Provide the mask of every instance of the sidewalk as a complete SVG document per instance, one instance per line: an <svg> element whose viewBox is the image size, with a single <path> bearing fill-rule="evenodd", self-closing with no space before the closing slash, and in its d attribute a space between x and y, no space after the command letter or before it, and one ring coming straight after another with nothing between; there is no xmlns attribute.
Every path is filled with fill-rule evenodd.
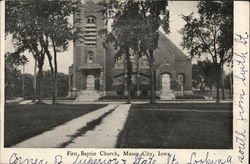
<svg viewBox="0 0 250 164"><path fill-rule="evenodd" d="M25 100L23 101L22 101L18 104L33 104L35 103L31 101L33 100Z"/></svg>
<svg viewBox="0 0 250 164"><path fill-rule="evenodd" d="M87 102L83 101L83 102L78 101L78 102L74 100L58 100L59 103L64 104L117 104L117 105L121 104L125 104L128 102L126 101L113 101L115 102L107 101L99 101ZM179 99L175 100L156 100L157 103L174 103L178 104L185 103L216 103L216 100L208 100L192 99L186 100L182 99ZM131 104L141 104L150 103L150 100L142 100L138 101L134 100L131 100ZM233 103L233 100L221 100L220 103ZM43 100L44 103L50 104L53 102L50 100Z"/></svg>
<svg viewBox="0 0 250 164"><path fill-rule="evenodd" d="M14 104L19 103L24 100L23 99L22 97L18 97L12 100L6 100L4 101L8 104Z"/></svg>
<svg viewBox="0 0 250 164"><path fill-rule="evenodd" d="M73 143L68 145L67 148L115 148L117 142L118 136L120 132L124 127L129 110L131 105L129 104L122 104L117 108L109 115L103 119L102 123L97 126L96 127L96 128L92 130L87 132L85 135L77 137L73 142Z"/></svg>
<svg viewBox="0 0 250 164"><path fill-rule="evenodd" d="M70 140L70 136L76 134L77 130L87 125L87 123L92 121L92 120L96 119L101 116L105 113L111 110L116 107L118 106L116 105L109 105L107 106L102 108L94 111L82 116L70 121L51 130L45 132L39 135L26 140L18 144L13 146L15 148L55 148L60 146L61 144Z"/></svg>

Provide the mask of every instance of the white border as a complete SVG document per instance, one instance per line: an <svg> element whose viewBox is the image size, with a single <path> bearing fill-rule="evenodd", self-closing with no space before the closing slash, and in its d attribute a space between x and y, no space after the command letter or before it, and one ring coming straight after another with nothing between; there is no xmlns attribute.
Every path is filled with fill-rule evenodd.
<svg viewBox="0 0 250 164"><path fill-rule="evenodd" d="M197 149L193 150L189 149L183 149L179 150L175 149L142 149L144 150L136 149L71 149L25 149L3 148L3 116L4 112L3 109L4 103L3 99L4 91L4 61L4 11L4 1L0 1L1 9L1 28L1 78L1 95L0 93L1 101L1 145L0 164L9 163L9 159L12 154L16 153L24 158L45 159L41 164L47 162L53 164L56 155L62 155L63 159L63 163L69 164L74 162L75 157L67 156L67 151L71 150L76 152L87 151L93 151L98 153L102 150L105 150L109 152L115 152L122 154L123 150L128 150L131 152L140 152L145 151L157 154L158 151L166 152L168 153L175 154L180 164L188 164L190 156L193 152L197 152L196 159L204 159L208 151L211 160L221 159L225 161L230 156L232 156L231 164L235 164L242 163L238 161L239 151L239 143L236 143L236 136L234 132L233 135L233 149L213 150L214 149L204 150ZM247 86L242 85L240 81L234 79L234 91L233 128L233 132L238 131L247 130L247 141L245 144L244 154L245 158L243 161L243 164L248 164L249 160L248 158L249 142L249 121L244 124L244 122L237 121L238 113L239 89L241 88L245 90L246 94L244 106L245 112L243 116L249 120L249 101L249 71L246 76L247 78ZM246 31L249 35L249 1L235 1L234 16L234 32L235 30L234 38L236 34L244 34ZM242 46L238 43L234 42L234 51L237 52L243 51L246 49L248 52L248 58L249 56L249 37L247 47ZM168 164L166 157L159 157L155 156L154 159L157 159L156 164ZM121 156L117 158L123 158L129 160L127 161L134 161L134 157L123 157ZM234 65L234 72L239 71L239 66ZM249 58L246 62L246 69L249 70ZM113 157L104 156L98 156L103 159L108 159ZM146 155L143 159L149 159ZM80 157L83 159L85 157ZM131 163L133 162L126 162Z"/></svg>

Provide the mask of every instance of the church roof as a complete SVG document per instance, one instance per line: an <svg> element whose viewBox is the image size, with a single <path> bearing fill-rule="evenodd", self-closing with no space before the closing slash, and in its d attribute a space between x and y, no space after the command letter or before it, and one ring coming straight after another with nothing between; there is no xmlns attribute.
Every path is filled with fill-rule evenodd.
<svg viewBox="0 0 250 164"><path fill-rule="evenodd" d="M102 69L103 68L100 64L96 63L84 63L83 65L79 66L79 69L85 70L96 69Z"/></svg>
<svg viewBox="0 0 250 164"><path fill-rule="evenodd" d="M159 35L158 49L155 50L158 50L158 54L160 50L161 52L162 53L168 54L170 55L174 55L175 60L186 60L188 59L186 55L170 40L167 36L160 31L159 32L160 37Z"/></svg>

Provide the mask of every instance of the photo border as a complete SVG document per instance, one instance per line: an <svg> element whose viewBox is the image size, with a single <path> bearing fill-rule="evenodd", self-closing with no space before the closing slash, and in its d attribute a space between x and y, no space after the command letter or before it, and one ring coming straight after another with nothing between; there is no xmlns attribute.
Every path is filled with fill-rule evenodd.
<svg viewBox="0 0 250 164"><path fill-rule="evenodd" d="M23 158L43 160L42 164L47 161L52 164L57 160L59 161L61 157L64 164L73 163L76 157L74 156L67 156L67 151L78 152L84 151L87 152L96 152L98 155L100 151L115 152L123 155L123 151L137 152L139 153L143 152L154 153L156 156L159 151L172 154L171 159L175 154L176 161L179 161L179 164L188 164L191 157L197 159L205 159L207 155L209 159L216 161L216 160L229 161L229 157L232 157L231 163L236 164L241 163L246 164L249 162L248 156L249 146L249 97L249 46L250 38L247 39L248 44L244 45L239 41L239 34L244 38L246 31L249 36L249 1L234 1L234 53L248 52L248 54L246 58L245 67L248 71L246 75L246 86L243 85L241 80L234 77L234 85L233 108L233 149L120 149L95 149L75 148L71 149L67 148L41 148L4 148L4 135L3 137L4 129L4 61L5 43L4 26L5 22L4 13L4 9L5 1L0 0L0 30L1 42L0 46L1 54L1 93L0 91L1 107L1 124L0 131L1 129L0 158L0 164L10 163L11 156L16 153L16 155ZM244 103L242 103L244 110L242 114L247 120L247 122L238 120L241 109L239 109L239 103L242 99L241 92L243 89L245 93L244 97ZM167 164L167 158L165 157L154 156L157 164ZM245 132L245 136L247 140L240 145L237 132ZM135 161L135 157L131 156L120 156L117 158L127 160L128 163ZM241 73L241 65L235 64L233 68L234 75ZM107 159L116 158L118 157L106 156L101 156L99 155L94 158ZM240 162L241 152L244 152L244 159ZM145 160L149 160L149 156L143 156ZM85 156L80 158L85 159ZM234 54L234 61L236 58ZM243 150L243 144L245 144Z"/></svg>

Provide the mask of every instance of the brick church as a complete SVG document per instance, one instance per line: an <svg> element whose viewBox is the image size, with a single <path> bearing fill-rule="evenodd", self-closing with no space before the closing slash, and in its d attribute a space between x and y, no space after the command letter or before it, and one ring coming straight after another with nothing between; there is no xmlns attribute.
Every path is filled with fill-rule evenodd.
<svg viewBox="0 0 250 164"><path fill-rule="evenodd" d="M103 3L99 2L93 2L89 0L79 5L79 12L74 15L74 19L78 19L82 20L74 25L83 28L84 34L84 41L76 43L75 42L73 56L73 63L69 68L69 96L81 101L92 101L104 96L116 96L127 95L127 87L125 82L127 74L125 62L123 58L118 59L115 63L113 56L115 52L111 45L109 45L104 48L103 39L98 35L98 31L104 27L104 21L103 16L100 10L103 8ZM160 33L158 48L155 52L155 59L154 63L156 84L156 95L163 100L175 99L176 96L181 95L188 95L192 94L192 67L191 62L181 50L163 34ZM148 62L146 57L141 57L140 59L132 58L131 59L133 63L133 71L132 80L133 84L132 95L137 96L145 96L150 95L150 75Z"/></svg>

